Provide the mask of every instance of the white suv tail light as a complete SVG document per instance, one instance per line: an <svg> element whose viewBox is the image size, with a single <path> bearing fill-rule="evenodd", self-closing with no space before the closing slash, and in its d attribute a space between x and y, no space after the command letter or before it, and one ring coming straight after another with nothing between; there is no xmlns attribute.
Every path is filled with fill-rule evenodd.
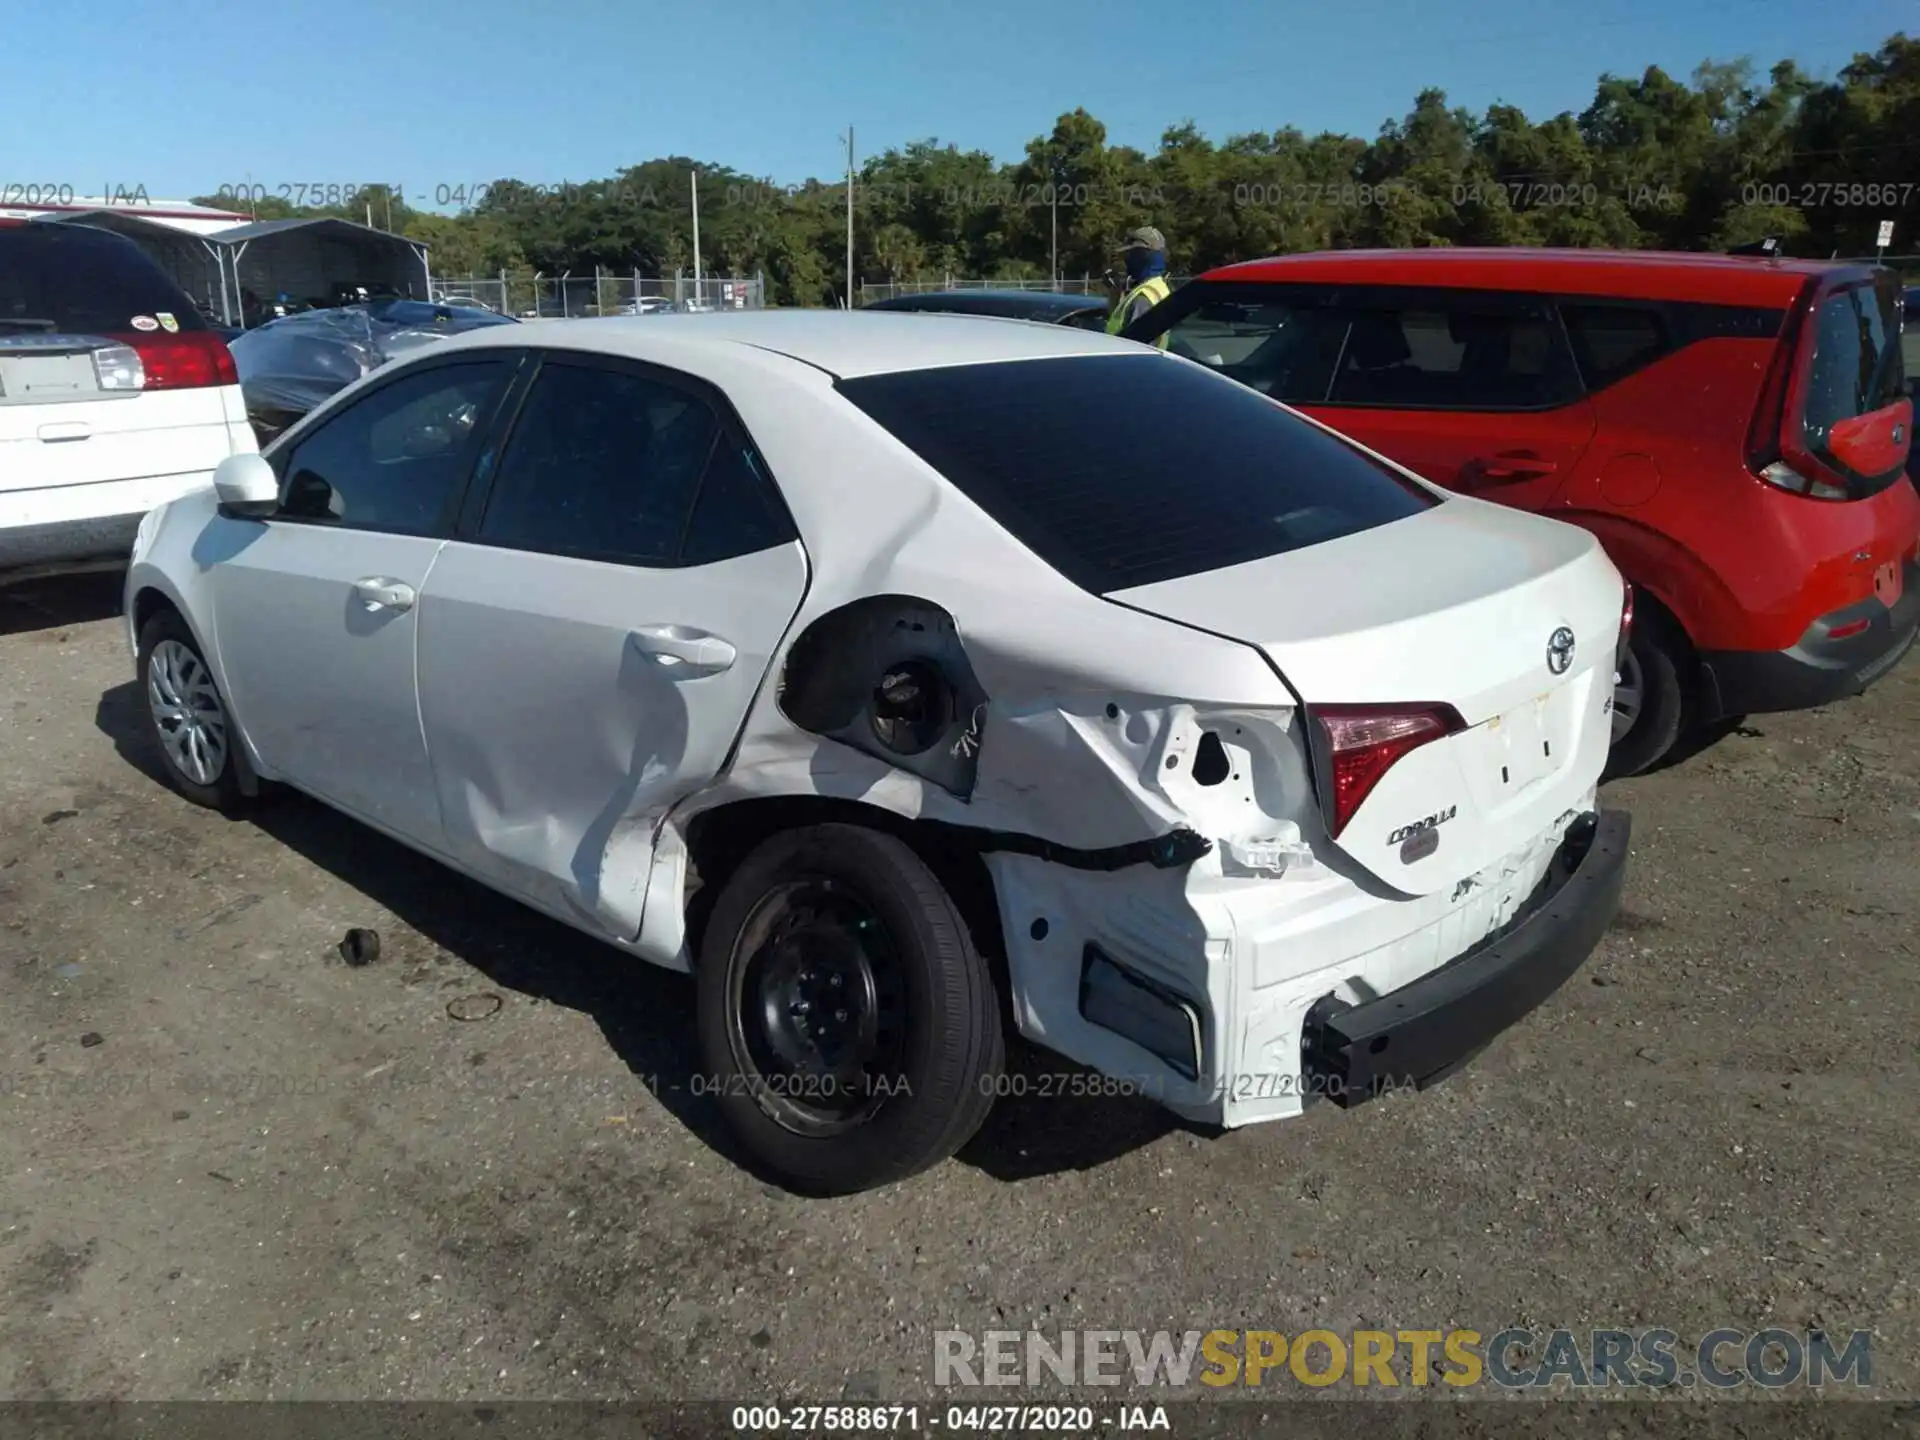
<svg viewBox="0 0 1920 1440"><path fill-rule="evenodd" d="M112 343L95 348L91 353L99 389L104 391L123 392L144 390L146 383L144 365L138 352L128 344Z"/></svg>
<svg viewBox="0 0 1920 1440"><path fill-rule="evenodd" d="M231 354L223 340L212 332L198 331L175 334L113 335L92 350L97 380L102 391L129 392L199 388L238 384L238 374Z"/></svg>

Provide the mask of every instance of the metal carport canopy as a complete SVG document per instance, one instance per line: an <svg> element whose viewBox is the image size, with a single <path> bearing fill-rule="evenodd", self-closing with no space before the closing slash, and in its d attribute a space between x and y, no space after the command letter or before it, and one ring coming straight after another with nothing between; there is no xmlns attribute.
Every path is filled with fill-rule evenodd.
<svg viewBox="0 0 1920 1440"><path fill-rule="evenodd" d="M261 221L239 225L205 238L224 255L235 309L245 288L266 299L284 292L297 298L319 297L329 301L337 286L386 285L401 295L430 296L429 248L426 243L337 217Z"/></svg>
<svg viewBox="0 0 1920 1440"><path fill-rule="evenodd" d="M111 230L133 240L197 303L213 303L217 291L223 315L228 313L226 270L213 236L195 233L161 221L111 208L45 214L33 222L44 224L75 224Z"/></svg>

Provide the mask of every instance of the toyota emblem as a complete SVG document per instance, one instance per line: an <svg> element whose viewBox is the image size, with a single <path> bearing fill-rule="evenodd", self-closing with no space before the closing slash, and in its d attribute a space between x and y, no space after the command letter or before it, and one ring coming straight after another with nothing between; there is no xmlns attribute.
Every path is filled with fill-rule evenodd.
<svg viewBox="0 0 1920 1440"><path fill-rule="evenodd" d="M1555 630L1550 637L1547 647L1547 661L1550 672L1555 675L1565 674L1571 666L1575 651L1575 636L1570 628L1563 626Z"/></svg>

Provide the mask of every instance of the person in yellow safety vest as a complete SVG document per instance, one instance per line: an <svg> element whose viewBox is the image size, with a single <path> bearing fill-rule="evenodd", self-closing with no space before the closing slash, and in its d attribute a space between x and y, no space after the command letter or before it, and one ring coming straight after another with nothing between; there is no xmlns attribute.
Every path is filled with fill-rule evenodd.
<svg viewBox="0 0 1920 1440"><path fill-rule="evenodd" d="M1106 332L1117 335L1128 325L1170 295L1171 287L1165 276L1167 266L1166 243L1163 235L1155 227L1143 226L1129 231L1122 243L1121 252L1125 267L1125 278L1123 286L1109 271L1109 281L1121 290L1108 316ZM1167 345L1167 336L1163 333L1154 343L1164 349Z"/></svg>

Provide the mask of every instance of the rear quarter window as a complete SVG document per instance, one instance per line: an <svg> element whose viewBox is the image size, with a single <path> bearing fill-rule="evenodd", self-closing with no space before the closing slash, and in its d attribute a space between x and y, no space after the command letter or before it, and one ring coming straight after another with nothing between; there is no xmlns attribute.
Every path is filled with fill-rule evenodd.
<svg viewBox="0 0 1920 1440"><path fill-rule="evenodd" d="M1435 495L1253 391L1183 361L1155 355L1099 355L994 363L879 375L838 382L842 394L951 482L1044 561L1082 588L1104 594L1285 553L1407 518L1441 502Z"/></svg>
<svg viewBox="0 0 1920 1440"><path fill-rule="evenodd" d="M91 227L36 221L22 226L0 227L0 334L12 329L5 322L52 321L54 332L80 334L122 334L138 330L134 317L153 319L152 330L160 323L155 317L171 315L179 331L201 331L208 327L190 299L157 264L126 237Z"/></svg>

